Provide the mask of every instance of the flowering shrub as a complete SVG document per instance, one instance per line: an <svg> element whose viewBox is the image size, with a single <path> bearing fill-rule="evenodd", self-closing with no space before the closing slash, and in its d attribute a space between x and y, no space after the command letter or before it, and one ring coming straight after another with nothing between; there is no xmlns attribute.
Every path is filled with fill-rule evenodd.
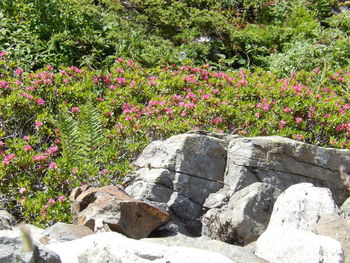
<svg viewBox="0 0 350 263"><path fill-rule="evenodd" d="M4 205L20 219L39 225L45 225L57 220L70 221L68 196L73 187L86 183L93 185L115 184L132 169L130 163L149 142L194 129L203 129L249 136L270 135L279 135L318 145L350 149L350 102L348 96L350 81L350 68L335 72L316 69L310 72L293 72L287 78L279 78L271 73L259 70L254 73L244 70L228 73L215 71L208 65L197 67L186 66L145 69L133 61L120 58L107 70L102 71L73 67L59 69L48 66L35 72L27 72L8 62L8 55L1 55L0 66L0 189Z"/></svg>

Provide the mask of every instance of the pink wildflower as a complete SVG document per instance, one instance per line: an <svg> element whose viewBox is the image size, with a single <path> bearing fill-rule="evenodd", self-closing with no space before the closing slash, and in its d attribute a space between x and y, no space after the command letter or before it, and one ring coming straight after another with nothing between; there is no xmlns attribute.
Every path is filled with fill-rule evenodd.
<svg viewBox="0 0 350 263"><path fill-rule="evenodd" d="M28 192L27 189L22 187L22 188L19 189L19 193L23 195L27 193Z"/></svg>
<svg viewBox="0 0 350 263"><path fill-rule="evenodd" d="M28 152L28 151L32 150L32 147L29 145L25 145L24 148L24 150Z"/></svg>
<svg viewBox="0 0 350 263"><path fill-rule="evenodd" d="M35 126L38 128L44 124L40 121L36 121L38 122L35 122Z"/></svg>
<svg viewBox="0 0 350 263"><path fill-rule="evenodd" d="M80 111L79 107L72 107L71 110L72 113L79 113Z"/></svg>
<svg viewBox="0 0 350 263"><path fill-rule="evenodd" d="M20 75L23 73L23 69L19 68L15 70L15 74Z"/></svg>
<svg viewBox="0 0 350 263"><path fill-rule="evenodd" d="M298 140L302 140L303 139L303 135L299 134L295 134L294 137Z"/></svg>
<svg viewBox="0 0 350 263"><path fill-rule="evenodd" d="M23 140L29 141L27 140L30 140L30 136L25 136L24 135Z"/></svg>
<svg viewBox="0 0 350 263"><path fill-rule="evenodd" d="M295 120L297 124L299 124L304 121L303 120L301 117L296 117Z"/></svg>
<svg viewBox="0 0 350 263"><path fill-rule="evenodd" d="M62 196L60 196L56 199L60 202L64 202L66 198L65 197L61 195Z"/></svg>
<svg viewBox="0 0 350 263"><path fill-rule="evenodd" d="M102 175L107 175L109 172L109 170L107 169L103 169L101 172Z"/></svg>
<svg viewBox="0 0 350 263"><path fill-rule="evenodd" d="M286 113L290 113L292 110L290 108L286 107L282 110Z"/></svg>
<svg viewBox="0 0 350 263"><path fill-rule="evenodd" d="M0 147L4 147L5 145L6 144L2 141L0 141Z"/></svg>
<svg viewBox="0 0 350 263"><path fill-rule="evenodd" d="M51 205L55 204L55 200L52 198L51 197L48 201L49 204Z"/></svg>
<svg viewBox="0 0 350 263"><path fill-rule="evenodd" d="M46 102L41 98L40 98L36 100L36 102L38 105L42 105Z"/></svg>
<svg viewBox="0 0 350 263"><path fill-rule="evenodd" d="M47 168L52 169L56 169L58 167L56 163L54 162L50 162L49 167Z"/></svg>

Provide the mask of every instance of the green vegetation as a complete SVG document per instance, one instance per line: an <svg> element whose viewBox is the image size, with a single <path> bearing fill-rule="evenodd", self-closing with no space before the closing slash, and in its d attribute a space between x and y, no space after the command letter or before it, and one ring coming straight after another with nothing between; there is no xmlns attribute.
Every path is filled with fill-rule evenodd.
<svg viewBox="0 0 350 263"><path fill-rule="evenodd" d="M194 129L211 130L248 136L279 135L322 146L350 149L350 100L348 95L350 87L350 12L339 11L347 4L341 1L309 0L275 1L219 0L122 0L50 0L2 0L0 6L0 203L19 219L43 226L58 221L71 221L68 197L72 188L85 183L92 185L116 184L133 169L131 163L149 142Z"/></svg>

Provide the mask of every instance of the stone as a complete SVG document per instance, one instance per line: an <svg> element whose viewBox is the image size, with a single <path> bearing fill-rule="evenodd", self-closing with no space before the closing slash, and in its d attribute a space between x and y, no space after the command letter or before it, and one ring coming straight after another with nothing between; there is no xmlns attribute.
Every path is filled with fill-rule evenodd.
<svg viewBox="0 0 350 263"><path fill-rule="evenodd" d="M256 243L256 255L273 263L293 263L306 262L310 263L327 262L331 263L335 262L339 263L343 261L342 245L335 239L325 236L317 235L311 232L316 224L322 216L331 214L335 215L339 214L339 209L332 198L332 194L330 190L325 188L316 187L310 183L301 183L290 187L283 192L276 200L267 230L259 237Z"/></svg>
<svg viewBox="0 0 350 263"><path fill-rule="evenodd" d="M114 186L105 186L107 187L95 188L85 188L81 190L74 189L70 198L72 202L72 208L75 224L88 227L92 230L95 230L95 226L100 229L102 224L106 224L110 230L118 232L132 238L139 239L147 236L155 229L167 223L170 219L169 214L151 205L141 201L136 200L131 197L125 192L119 188Z"/></svg>
<svg viewBox="0 0 350 263"><path fill-rule="evenodd" d="M334 263L343 263L343 254L341 244L333 238L317 235L311 232L290 227L273 227L275 228L269 229L262 234L257 241L256 248L256 255L266 260L271 263L317 263L321 262Z"/></svg>
<svg viewBox="0 0 350 263"><path fill-rule="evenodd" d="M270 185L265 183L254 183L232 195L228 204L218 209L211 209L202 217L202 226L203 224L202 234L214 239L220 240L231 244L240 245L246 245L256 240L267 228L274 203L277 198L281 193L281 191Z"/></svg>
<svg viewBox="0 0 350 263"><path fill-rule="evenodd" d="M270 228L277 227L293 227L293 228L307 231L311 231L322 215L333 214L339 214L340 211L332 198L332 194L329 189L325 188L316 187L310 183L301 183L290 187L281 194L276 200L268 227Z"/></svg>
<svg viewBox="0 0 350 263"><path fill-rule="evenodd" d="M172 215L173 221L177 221L182 232L190 233L196 236L200 235L201 231L201 225L200 218L204 212L202 206L208 196L220 190L223 186L228 141L237 137L230 135L200 131L173 136L164 141L155 141L146 147L134 163L136 167L135 174L127 179L125 191L136 199L149 202L154 205L168 212Z"/></svg>
<svg viewBox="0 0 350 263"><path fill-rule="evenodd" d="M85 226L82 226L58 222L53 225L45 229L45 231L41 234L40 241L43 244L48 244L54 242L61 242L74 240L94 233L91 229Z"/></svg>
<svg viewBox="0 0 350 263"><path fill-rule="evenodd" d="M0 230L9 230L13 227L15 226L16 222L15 218L9 213L5 210L0 210Z"/></svg>
<svg viewBox="0 0 350 263"><path fill-rule="evenodd" d="M161 263L210 263L214 262L227 263L233 263L235 262L218 253L205 251L200 249L177 246L170 247L138 240L130 239L116 232L105 232L87 236L77 240L66 242L49 244L47 247L57 253L60 257L63 263L105 263L103 262L127 263L131 262L136 263L157 262Z"/></svg>
<svg viewBox="0 0 350 263"><path fill-rule="evenodd" d="M345 219L338 215L332 214L330 215L322 215L320 219L314 227L313 232L319 235L322 235L330 237L338 241L342 246L343 251L344 255L344 263L350 263L350 220Z"/></svg>
<svg viewBox="0 0 350 263"><path fill-rule="evenodd" d="M334 197L337 204L341 205L347 197L348 193L339 175L339 168L344 164L349 163L350 151L337 149L320 147L289 139L277 136L272 136L268 137L237 138L230 141L228 148L227 159L227 164L225 174L225 183L235 192L255 182L265 182L283 190L294 184L305 182L311 183L319 187L326 187L330 189Z"/></svg>
<svg viewBox="0 0 350 263"><path fill-rule="evenodd" d="M217 240L213 240L202 237L191 237L181 234L177 234L177 235L160 238L148 238L142 239L142 241L154 243L169 246L182 246L186 247L202 249L207 251L216 252L227 257L236 263L266 263L267 261L257 257L252 250L247 249L240 246L231 245Z"/></svg>
<svg viewBox="0 0 350 263"><path fill-rule="evenodd" d="M7 263L19 263L17 262L26 263L62 263L58 255L52 251L44 247L37 244L32 243L31 237L29 236L30 241L23 238L23 234L21 234L19 229L14 230L6 230L0 231L0 262Z"/></svg>
<svg viewBox="0 0 350 263"><path fill-rule="evenodd" d="M350 196L342 205L340 209L341 213L341 215L345 218L349 219L350 221Z"/></svg>

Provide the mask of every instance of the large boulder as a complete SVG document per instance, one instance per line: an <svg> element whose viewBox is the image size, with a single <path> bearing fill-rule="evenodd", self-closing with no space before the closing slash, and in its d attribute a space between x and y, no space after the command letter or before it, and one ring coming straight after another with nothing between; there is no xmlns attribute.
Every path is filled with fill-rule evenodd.
<svg viewBox="0 0 350 263"><path fill-rule="evenodd" d="M340 242L342 246L344 255L344 263L350 263L350 220L347 220L335 214L329 215L323 215L314 227L313 232L317 234L331 237Z"/></svg>
<svg viewBox="0 0 350 263"><path fill-rule="evenodd" d="M173 218L179 222L188 233L195 235L200 235L201 229L201 224L199 219L203 213L203 204L209 195L216 192L223 187L228 141L237 137L216 133L197 132L178 135L171 137L164 141L155 141L148 145L134 163L136 167L135 176L129 180L129 185L124 190L136 199L147 201L157 206L170 212Z"/></svg>
<svg viewBox="0 0 350 263"><path fill-rule="evenodd" d="M230 199L229 203L218 209L210 209L202 218L203 227L202 234L214 239L221 240L228 243L240 245L245 245L254 241L266 230L275 201L282 192L271 185L264 183L254 183L235 193Z"/></svg>
<svg viewBox="0 0 350 263"><path fill-rule="evenodd" d="M193 248L196 248L219 253L227 257L236 263L264 263L268 262L264 260L255 256L254 252L249 249L242 247L229 244L216 240L212 240L207 238L201 237L191 237L180 234L176 234L178 235L159 238L152 238L142 239L143 241L148 242L155 243L168 246L181 246Z"/></svg>
<svg viewBox="0 0 350 263"><path fill-rule="evenodd" d="M276 228L272 231L268 230L260 236L257 242L256 253L259 257L263 258L272 263L317 263L321 262L334 263L343 263L343 254L341 244L336 240L326 236L320 236L308 231L292 228L284 227L282 228Z"/></svg>
<svg viewBox="0 0 350 263"><path fill-rule="evenodd" d="M302 183L290 187L279 196L275 203L267 230L259 237L256 243L256 255L273 263L275 263L322 262L337 263L342 262L343 255L341 243L329 237L317 235L311 232L314 226L322 216L330 214L339 214L339 209L332 198L332 195L329 189L316 187L309 183Z"/></svg>
<svg viewBox="0 0 350 263"><path fill-rule="evenodd" d="M27 229L23 228L23 225L21 230L18 229L14 230L6 230L0 231L0 262L7 263L61 263L60 257L52 251L44 247L34 243L30 234Z"/></svg>
<svg viewBox="0 0 350 263"><path fill-rule="evenodd" d="M136 263L156 262L181 263L210 263L214 262L227 263L234 263L232 260L218 253L210 252L194 248L180 247L175 246L169 247L161 245L128 238L118 233L112 232L105 232L85 237L81 239L62 243L54 243L47 246L50 249L56 252L60 257L63 263L99 263L110 262L127 263L131 262Z"/></svg>
<svg viewBox="0 0 350 263"><path fill-rule="evenodd" d="M12 229L13 226L15 226L16 222L15 218L9 213L5 210L0 210L0 230L8 230Z"/></svg>
<svg viewBox="0 0 350 263"><path fill-rule="evenodd" d="M265 182L283 190L294 184L305 182L309 182L319 187L326 187L330 189L334 197L337 204L341 205L348 196L348 193L339 174L339 168L344 164L349 163L350 151L337 149L320 147L277 136L265 137L239 138L230 141L227 156L227 165L225 175L225 184L229 186L233 191L237 191L255 182Z"/></svg>
<svg viewBox="0 0 350 263"><path fill-rule="evenodd" d="M105 186L107 187L95 188L87 188L85 187L73 189L70 199L72 202L72 209L75 224L88 227L92 230L95 230L106 225L110 230L118 232L132 238L138 239L146 237L155 229L167 223L170 219L169 214L149 204L134 199L118 187L112 186Z"/></svg>
<svg viewBox="0 0 350 263"><path fill-rule="evenodd" d="M85 226L82 226L58 222L53 225L47 228L41 233L40 242L44 244L46 244L54 242L61 242L75 240L94 233L91 229Z"/></svg>

